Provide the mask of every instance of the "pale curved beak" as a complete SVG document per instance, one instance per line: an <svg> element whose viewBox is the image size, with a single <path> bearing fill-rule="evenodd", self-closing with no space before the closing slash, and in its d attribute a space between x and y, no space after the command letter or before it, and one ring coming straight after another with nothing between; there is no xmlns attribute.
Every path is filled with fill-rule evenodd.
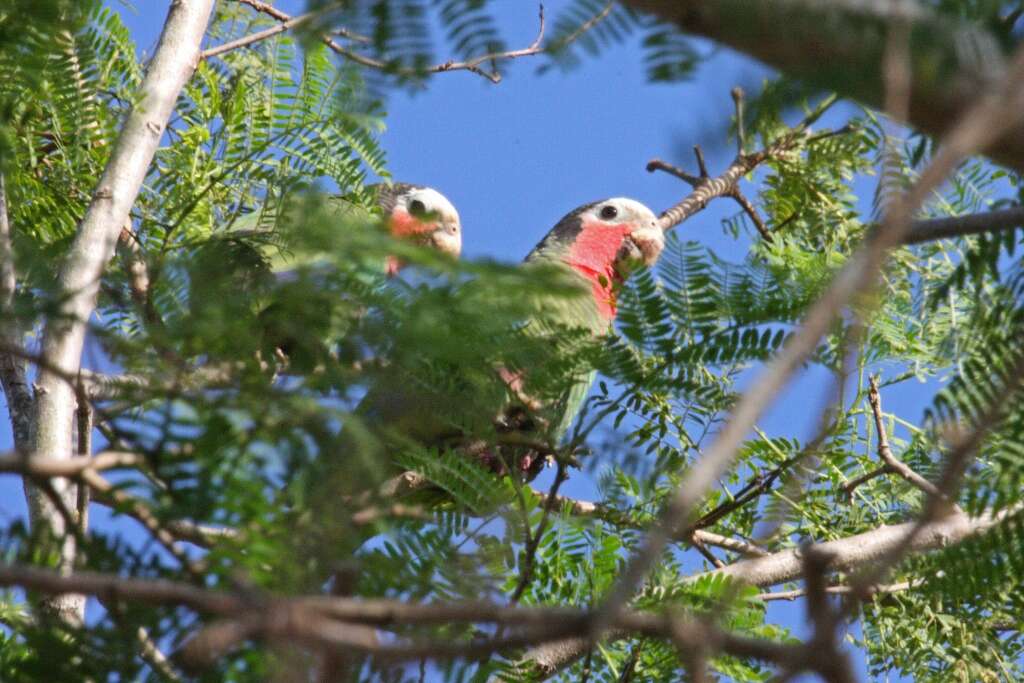
<svg viewBox="0 0 1024 683"><path fill-rule="evenodd" d="M458 222L448 221L442 221L438 225L429 235L429 244L439 251L448 255L456 259L460 256L462 244L461 233L461 227Z"/></svg>
<svg viewBox="0 0 1024 683"><path fill-rule="evenodd" d="M639 266L653 266L660 256L665 246L665 237L663 231L656 221L630 232L623 241L616 259L624 274Z"/></svg>

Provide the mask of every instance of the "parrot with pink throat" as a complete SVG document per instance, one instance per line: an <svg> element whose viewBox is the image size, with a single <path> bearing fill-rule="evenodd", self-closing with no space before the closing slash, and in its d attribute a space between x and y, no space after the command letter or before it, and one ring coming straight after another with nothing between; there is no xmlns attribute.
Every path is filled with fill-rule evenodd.
<svg viewBox="0 0 1024 683"><path fill-rule="evenodd" d="M617 312L617 294L632 272L639 268L654 266L664 247L664 233L655 214L642 203L628 198L616 197L586 204L565 215L526 257L525 264L554 266L579 283L590 295L570 298L553 298L545 303L544 315L527 323L525 334L559 334L553 327L584 329L595 339L611 331ZM530 369L513 372L504 369L501 373L513 399L499 421L499 430L528 431L541 430L553 445L563 438L581 409L596 375L596 371L589 370L570 378L561 396L553 401L538 401L530 397ZM519 457L515 467L531 478L538 472L542 461L537 453L528 453ZM541 419L539 425L531 414Z"/></svg>

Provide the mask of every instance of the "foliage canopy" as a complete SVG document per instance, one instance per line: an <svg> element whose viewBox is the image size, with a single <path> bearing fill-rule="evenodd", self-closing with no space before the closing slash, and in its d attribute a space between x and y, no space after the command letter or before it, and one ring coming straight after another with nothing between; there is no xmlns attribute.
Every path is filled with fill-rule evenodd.
<svg viewBox="0 0 1024 683"><path fill-rule="evenodd" d="M581 294L554 274L486 261L453 262L390 239L380 230L365 180L389 175L379 139L386 118L376 98L389 86L426 87L437 34L455 60L507 50L484 0L383 0L324 10L299 37L287 33L202 61L184 91L134 209L121 255L106 272L89 336L119 379L92 384L97 448L143 454L145 465L111 475L115 493L95 494L114 516L97 518L82 538L78 568L129 577L171 579L252 596L325 592L422 602L473 600L579 607L596 606L660 509L721 424L753 368L775 354L890 201L928 165L935 142L917 133L898 140L876 111L859 109L848 129L770 159L754 175L757 205L775 239L762 240L742 211L722 224L727 235L751 246L741 263L673 234L657 268L636 274L620 296L617 329L599 340L552 320L545 336L523 334L522 322L570 305ZM1006 514L991 530L958 545L902 562L890 577L915 589L875 596L858 611L872 675L895 671L921 681L1021 679L1024 423L1016 372L1024 322L1020 229L901 247L889 258L879 289L840 320L813 353L814 371L845 388L829 406L815 441L756 433L744 443L728 477L703 499L694 528L749 542L769 553L911 520L926 502L923 492L898 476L878 476L844 494L844 485L877 467L875 422L867 401L868 375L881 375L881 390L925 379L943 386L922 416L887 407L883 420L894 455L926 478L939 476L953 425L963 432L1003 411L980 445L957 502L971 515ZM0 11L0 149L19 283L12 311L29 345L55 307L55 264L62 260L144 73L134 42L114 11L96 2L49 2ZM565 440L547 444L559 471L585 468L599 476L601 508L586 516L568 500L546 506L547 490L520 476L495 474L453 448L424 448L413 424L381 426L356 408L368 393L399 386L469 441L500 442L490 418L505 396L498 368L530 368L536 394L556 398L569 378L599 369L599 380ZM0 677L4 680L164 680L166 673L139 654L138 627L167 651L179 650L206 621L187 607L119 602L90 607L85 629L28 614L24 594L11 590L0 598ZM796 638L768 617L760 590L724 579L687 537L671 545L632 604L639 609L713 616L724 630L784 642ZM552 22L544 68L570 68L587 54L640 33L651 80L675 81L698 69L703 53L680 31L618 4L585 34L566 40L604 10L604 1L577 0ZM663 639L637 636L605 642L560 674L564 679L673 680L691 664ZM922 209L926 216L960 215L1020 201L1019 175L973 158ZM201 680L260 680L322 664L314 654L245 641L189 675ZM747 150L768 145L789 130L795 108L813 109L827 94L780 76L747 109ZM432 661L430 671L451 681L533 676L511 647L491 657ZM46 565L53 550L20 519L0 526L4 561ZM240 3L221 2L207 36L218 45L274 23ZM364 53L386 66L373 71L340 59L315 36L339 23L365 37ZM441 626L396 625L392 635L465 643L496 632L455 621ZM929 2L940 15L998 28L1003 2ZM720 654L709 665L728 680L767 681L773 669L755 660ZM181 529L182 521L219 531L165 543L131 525L141 505L160 528ZM415 679L417 666L355 659L363 678ZM420 472L432 485L396 499L379 486L404 470ZM396 252L412 264L410 276L386 282L367 265ZM284 311L291 352L283 359L268 341L268 310ZM367 213L341 223L323 207L328 188ZM318 257L284 278L270 267L281 251ZM870 212L852 187L883 167ZM132 278L132 258L145 262L150 286L141 295ZM266 230L238 232L231 227L248 215ZM730 564L739 554L715 549Z"/></svg>

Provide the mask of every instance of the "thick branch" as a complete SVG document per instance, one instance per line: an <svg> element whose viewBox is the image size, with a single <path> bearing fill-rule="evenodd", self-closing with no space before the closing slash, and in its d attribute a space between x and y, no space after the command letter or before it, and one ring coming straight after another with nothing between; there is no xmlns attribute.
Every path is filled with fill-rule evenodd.
<svg viewBox="0 0 1024 683"><path fill-rule="evenodd" d="M680 27L684 31L710 39L758 59L784 73L853 98L875 108L884 107L883 63L888 25L895 19L910 25L911 83L908 123L915 128L936 136L946 133L973 104L986 95L1002 76L1005 63L998 41L976 24L968 24L937 16L916 3L814 2L807 0L781 0L753 3L743 0L704 1L700 0L620 0L623 4L653 14ZM1004 130L985 147L992 159L1024 172L1024 126L1018 121Z"/></svg>
<svg viewBox="0 0 1024 683"><path fill-rule="evenodd" d="M953 238L1017 228L1024 226L1024 207L1014 207L1006 209L996 210L960 216L915 221L903 244L910 245L941 239Z"/></svg>
<svg viewBox="0 0 1024 683"><path fill-rule="evenodd" d="M17 586L30 590L54 594L73 592L93 595L110 604L125 601L154 605L185 606L200 613L224 617L230 621L216 622L206 633L214 629L227 632L227 637L217 637L217 647L228 645L240 635L284 638L318 647L335 646L371 652L392 658L471 656L546 640L564 642L573 634L585 633L594 614L585 610L561 607L511 607L483 602L425 604L394 600L371 600L326 596L254 599L160 579L136 579L84 571L67 576L34 567L0 564L0 586ZM619 615L614 625L616 632L666 638L681 637L689 643L698 638L709 651L800 667L800 661L807 658L798 646L732 635L708 623L680 620L669 616L631 611ZM381 645L377 639L353 639L353 625L375 626L447 624L453 622L498 624L527 629L507 638L464 643L410 642Z"/></svg>
<svg viewBox="0 0 1024 683"><path fill-rule="evenodd" d="M52 477L75 478L80 476L84 470L90 469L98 471L119 468L134 468L145 462L139 454L116 451L104 451L91 458L80 458L68 459L35 457L29 460L19 452L0 453L0 472L13 472L38 477Z"/></svg>
<svg viewBox="0 0 1024 683"><path fill-rule="evenodd" d="M830 570L848 573L866 566L883 557L905 541L916 521L893 526L882 526L869 532L818 544L820 548L831 555ZM692 576L690 581L709 576L727 576L751 585L767 587L795 580L802 576L803 568L800 549L794 548L762 557L744 560L723 568ZM985 532L1017 511L1011 508L994 515L983 515L971 518L956 514L928 524L913 540L909 552L927 552L958 543ZM545 676L550 676L585 655L591 645L588 639L571 639L547 644L529 651L524 655L521 666L529 667ZM763 594L761 599L767 599L767 595L780 595L780 599L788 599L788 594ZM844 587L842 592L853 593L854 587ZM620 637L626 634L613 634Z"/></svg>
<svg viewBox="0 0 1024 683"><path fill-rule="evenodd" d="M830 569L847 573L871 564L888 553L904 541L916 522L909 522L898 525L885 525L864 533L816 545L831 556ZM723 569L694 576L718 575L730 577L752 585L767 587L799 578L803 574L800 548L793 548L762 557L740 561ZM971 537L985 532L1011 513L1004 511L998 514L969 517L962 514L953 514L926 525L914 540L908 552L926 552L962 542Z"/></svg>
<svg viewBox="0 0 1024 683"><path fill-rule="evenodd" d="M0 170L0 346L18 347L22 345L22 332L14 315L13 301L16 290L16 274L4 176ZM33 398L28 386L25 360L0 349L0 383L7 400L15 447L26 450L31 447Z"/></svg>
<svg viewBox="0 0 1024 683"><path fill-rule="evenodd" d="M45 457L70 458L75 395L62 376L78 374L88 321L94 309L102 272L112 256L121 228L125 224L162 136L177 97L196 65L201 41L212 10L213 0L178 0L172 4L156 51L141 86L138 99L127 119L80 224L58 278L60 306L58 312L47 320L43 335L43 357L62 372L54 373L43 368L38 379L35 452ZM27 488L31 524L47 526L55 538L67 537L63 523L51 506L38 492ZM84 600L66 599L46 606L69 618L75 619L84 610ZM61 566L68 571L76 554L74 544L67 539L61 549ZM70 502L74 500L74 491L65 483L58 492Z"/></svg>

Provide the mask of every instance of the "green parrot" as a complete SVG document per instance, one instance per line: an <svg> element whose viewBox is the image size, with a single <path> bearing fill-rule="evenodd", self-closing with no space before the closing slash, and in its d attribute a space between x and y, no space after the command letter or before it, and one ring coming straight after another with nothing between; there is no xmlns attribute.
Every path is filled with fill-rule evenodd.
<svg viewBox="0 0 1024 683"><path fill-rule="evenodd" d="M410 325L396 336L408 348L392 349L391 361L368 378L369 389L340 431L336 448L318 458L289 488L293 499L295 555L322 571L348 559L379 527L359 520L399 504L447 500L443 491L406 482L398 473L415 466L402 459L410 455L432 459L431 449L450 450L489 471L532 479L544 465L544 455L521 445L493 446L511 432L521 432L527 439L555 443L565 435L585 400L596 373L578 363L559 363L560 357L578 341L589 343L610 332L616 315L616 291L634 269L654 264L664 247L664 236L656 216L644 204L622 197L584 204L561 219L529 254L512 279L501 280L497 290L472 281L456 287L451 310L432 302L420 320L421 300L412 303L411 318L400 318L393 324ZM461 339L457 324L465 314L481 326L474 339ZM444 287L423 291L447 303ZM314 586L326 577L313 568ZM514 321L507 317L510 311L523 316ZM493 300L503 293L516 292L503 300Z"/></svg>
<svg viewBox="0 0 1024 683"><path fill-rule="evenodd" d="M566 296L565 291L529 294L528 312L519 329L523 352L512 364L495 366L490 388L467 384L464 391L448 386L442 391L404 381L405 369L399 366L392 375L380 378L381 387L372 387L354 413L362 425L379 425L414 442L431 447L458 447L468 432L485 433L490 428L500 433L519 432L532 433L553 444L562 439L584 403L596 372L573 370L578 376L566 377L558 356L567 352L574 341L566 338L566 329L579 333L573 339L587 343L609 332L616 316L616 292L633 269L654 264L664 247L664 234L654 213L640 202L625 198L612 198L583 205L562 218L527 256L521 272L542 274L566 282L576 295ZM515 467L533 478L544 461L535 452L515 456ZM487 450L473 455L493 470L504 472L510 459L506 454Z"/></svg>
<svg viewBox="0 0 1024 683"><path fill-rule="evenodd" d="M462 238L460 217L453 204L439 191L426 186L395 182L369 185L365 188L376 201L387 230L393 237L431 248L457 259L461 253ZM275 228L260 226L260 215L256 213L249 214L235 221L226 236L233 238L248 236L271 237L266 252L272 273L283 273L304 265L315 263L318 257L314 254L297 255L292 251L293 241L287 233L288 223L296 220L304 207L288 199L281 218L285 228L280 234L272 234ZM357 207L346 196L335 195L325 198L327 214L350 220L369 220L370 216ZM369 272L382 272L390 276L396 275L404 264L396 257L388 256L383 264L369 264Z"/></svg>
<svg viewBox="0 0 1024 683"><path fill-rule="evenodd" d="M316 203L288 197L275 225L265 225L257 212L242 217L220 236L220 242L243 252L240 263L262 261L266 292L257 306L261 334L260 349L264 358L278 357L300 372L330 361L335 340L345 336L344 287L376 288L398 273L405 264L398 255L384 255L371 235L352 234L349 238L330 234L335 226L356 226L376 220L343 196L330 196ZM406 183L380 184L366 186L376 202L386 231L393 237L457 259L462 248L461 220L456 209L445 196L433 188ZM343 274L319 269L332 260L343 269L350 284L339 288L328 284ZM357 253L368 250L375 255L350 258L350 254L338 254L338 248ZM327 234L317 234L316 225L327 226Z"/></svg>
<svg viewBox="0 0 1024 683"><path fill-rule="evenodd" d="M613 326L617 311L616 300L617 292L633 270L654 265L664 248L664 233L655 214L642 203L628 198L617 197L583 205L562 218L525 259L526 267L549 266L561 269L589 294L577 298L551 297L542 302L543 314L528 321L523 331L529 335L557 335L566 328L584 330L593 339L608 333ZM532 396L530 368L515 371L503 370L502 375L513 399L503 410L497 424L499 431L539 432L548 443L557 444L563 439L580 411L596 376L595 370L580 372L557 383L561 390L559 395L545 399ZM544 462L542 454L527 450L511 456L504 454L498 462L492 458L487 464L501 472L511 465L529 480L536 476Z"/></svg>

